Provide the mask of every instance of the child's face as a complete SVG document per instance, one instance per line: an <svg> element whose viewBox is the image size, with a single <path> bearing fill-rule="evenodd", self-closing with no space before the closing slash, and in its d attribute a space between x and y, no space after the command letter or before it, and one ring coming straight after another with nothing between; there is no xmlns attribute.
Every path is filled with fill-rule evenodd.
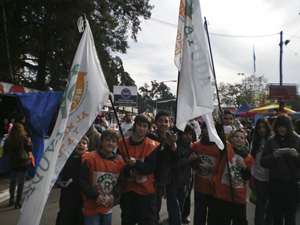
<svg viewBox="0 0 300 225"><path fill-rule="evenodd" d="M233 125L234 121L234 118L232 114L224 114L224 124L225 126L229 126Z"/></svg>
<svg viewBox="0 0 300 225"><path fill-rule="evenodd" d="M232 142L235 147L239 148L241 147L245 144L246 140L245 134L241 132L236 132L232 137Z"/></svg>
<svg viewBox="0 0 300 225"><path fill-rule="evenodd" d="M134 135L138 137L145 137L149 129L149 128L147 123L137 123L135 126L135 133Z"/></svg>
<svg viewBox="0 0 300 225"><path fill-rule="evenodd" d="M165 134L169 128L170 126L170 118L167 116L161 116L157 119L156 124L157 128L159 133Z"/></svg>
<svg viewBox="0 0 300 225"><path fill-rule="evenodd" d="M186 145L192 142L193 141L193 137L191 132L187 132L182 134L181 133L181 138L183 143Z"/></svg>
<svg viewBox="0 0 300 225"><path fill-rule="evenodd" d="M106 137L102 139L104 140L100 139L100 143L102 146L101 150L108 154L112 153L116 147L117 145L117 141L119 141L115 138L112 138L109 136Z"/></svg>
<svg viewBox="0 0 300 225"><path fill-rule="evenodd" d="M207 127L203 127L201 131L203 135L203 136L208 137L208 132Z"/></svg>
<svg viewBox="0 0 300 225"><path fill-rule="evenodd" d="M87 141L85 139L81 139L80 141L76 146L74 150L75 154L78 155L83 155L88 149Z"/></svg>

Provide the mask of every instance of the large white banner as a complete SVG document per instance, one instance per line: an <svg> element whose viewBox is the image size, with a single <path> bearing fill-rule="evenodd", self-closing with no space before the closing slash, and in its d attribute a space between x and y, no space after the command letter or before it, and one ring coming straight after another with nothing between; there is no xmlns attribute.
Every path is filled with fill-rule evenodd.
<svg viewBox="0 0 300 225"><path fill-rule="evenodd" d="M73 62L68 81L59 113L53 132L49 140L48 146L45 146L44 153L39 165L28 194L22 207L22 213L18 225L38 225L42 216L43 210L50 192L60 172L69 156L77 144L88 129L102 108L109 95L109 89L102 71L95 47L92 33L88 21L85 20L86 26L80 42Z"/></svg>
<svg viewBox="0 0 300 225"><path fill-rule="evenodd" d="M184 130L187 121L203 115L208 114L204 118L207 124L207 128L210 129L213 127L214 131L209 131L211 141L215 140L219 148L223 149L224 145L223 144L217 135L214 125L211 121L213 109L213 103L211 81L211 71L209 63L209 57L206 39L203 24L199 0L181 0L180 5L177 36L176 40L175 57L175 63L180 72L178 90L177 102L176 125L180 130Z"/></svg>

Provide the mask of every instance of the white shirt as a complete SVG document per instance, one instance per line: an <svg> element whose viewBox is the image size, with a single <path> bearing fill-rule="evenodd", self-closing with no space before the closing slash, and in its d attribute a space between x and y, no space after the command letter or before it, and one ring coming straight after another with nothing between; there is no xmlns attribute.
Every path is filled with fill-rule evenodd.
<svg viewBox="0 0 300 225"><path fill-rule="evenodd" d="M125 133L125 132L133 126L134 122L128 123L124 122L126 123L122 123L121 126L121 128L124 135Z"/></svg>

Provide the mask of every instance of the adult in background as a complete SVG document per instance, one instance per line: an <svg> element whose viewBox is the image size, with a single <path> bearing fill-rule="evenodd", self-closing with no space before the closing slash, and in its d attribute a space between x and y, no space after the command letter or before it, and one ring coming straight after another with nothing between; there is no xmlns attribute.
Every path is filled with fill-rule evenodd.
<svg viewBox="0 0 300 225"><path fill-rule="evenodd" d="M133 116L132 112L126 112L125 115L124 119L124 123L121 124L120 127L123 133L124 135L126 131L132 127L134 122L132 120ZM120 131L119 132L120 137L122 137Z"/></svg>
<svg viewBox="0 0 300 225"><path fill-rule="evenodd" d="M93 151L99 149L100 149L100 139L101 135L97 130L94 125L93 123L88 130L85 135L88 137L89 141L89 145L88 147L89 151Z"/></svg>
<svg viewBox="0 0 300 225"><path fill-rule="evenodd" d="M298 187L296 182L300 177L300 158L299 154L300 150L300 137L294 133L291 120L286 114L280 114L274 122L274 129L275 135L269 138L266 143L261 159L261 165L265 168L269 168L270 178L270 195L273 207L273 225L283 225L283 217L285 220L285 225L296 225L296 216L298 200ZM286 150L282 150L282 148L286 148Z"/></svg>
<svg viewBox="0 0 300 225"><path fill-rule="evenodd" d="M31 138L32 134L32 131L31 130L26 123L25 116L26 115L20 114L16 116L15 122L22 124L26 133L26 136L29 138Z"/></svg>
<svg viewBox="0 0 300 225"><path fill-rule="evenodd" d="M7 155L9 155L9 166L11 171L11 175L10 190L9 188L10 195L9 206L12 206L14 203L14 197L16 185L18 180L17 198L15 204L15 209L22 207L21 203L21 199L27 170L29 169L30 161L24 162L19 159L19 153L21 145L23 145L25 150L29 152L33 150L33 146L30 140L26 136L26 134L23 125L19 123L15 123L10 132L5 142L4 149Z"/></svg>

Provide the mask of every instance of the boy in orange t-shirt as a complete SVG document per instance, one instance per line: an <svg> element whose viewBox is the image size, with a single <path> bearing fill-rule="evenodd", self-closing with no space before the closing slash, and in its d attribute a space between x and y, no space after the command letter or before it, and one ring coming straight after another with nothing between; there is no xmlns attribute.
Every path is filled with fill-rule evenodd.
<svg viewBox="0 0 300 225"><path fill-rule="evenodd" d="M239 130L235 130L232 136L232 144L227 142L228 162L225 150L221 152L221 159L217 165L216 170L216 174L213 179L214 191L214 197L218 199L216 207L217 222L215 223L218 225L230 225L232 220L234 224L244 225L248 224L246 216L246 206L247 202L246 198L247 190L247 180L249 180L251 176L251 167L255 164L254 160L251 155L243 151L243 146L246 141L246 133L241 129L237 129ZM231 185L233 193L234 201L233 203L232 198ZM228 163L230 172L228 172Z"/></svg>

